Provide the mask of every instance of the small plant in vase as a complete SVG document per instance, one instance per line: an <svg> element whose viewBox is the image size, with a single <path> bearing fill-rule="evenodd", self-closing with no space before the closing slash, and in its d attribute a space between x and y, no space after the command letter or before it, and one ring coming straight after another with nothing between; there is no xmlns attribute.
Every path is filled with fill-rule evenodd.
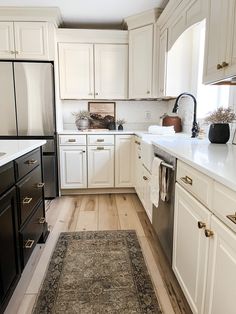
<svg viewBox="0 0 236 314"><path fill-rule="evenodd" d="M210 124L209 133L208 132L208 137L211 143L219 143L223 144L227 143L230 137L230 132L229 123L231 123L236 120L236 116L231 107L227 108L219 107L219 108L211 113L205 118L205 122L209 124Z"/></svg>
<svg viewBox="0 0 236 314"><path fill-rule="evenodd" d="M118 126L118 130L122 131L123 129L123 125L127 122L123 119L118 119L116 122Z"/></svg>
<svg viewBox="0 0 236 314"><path fill-rule="evenodd" d="M82 111L72 113L75 117L75 123L78 129L81 130L85 130L89 128L90 121L91 119L90 112L85 110L80 110Z"/></svg>

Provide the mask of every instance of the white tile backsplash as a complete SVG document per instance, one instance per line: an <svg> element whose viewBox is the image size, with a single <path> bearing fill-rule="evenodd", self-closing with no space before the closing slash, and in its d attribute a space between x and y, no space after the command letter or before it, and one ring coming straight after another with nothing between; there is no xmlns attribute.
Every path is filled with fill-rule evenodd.
<svg viewBox="0 0 236 314"><path fill-rule="evenodd" d="M148 126L154 124L159 124L161 115L168 111L168 101L144 101L116 101L116 119L121 118L126 120L126 124L124 126L124 130L147 130ZM88 101L65 100L61 101L62 105L63 121L63 126L65 130L72 130L76 129L72 112L77 112L81 110L88 110Z"/></svg>

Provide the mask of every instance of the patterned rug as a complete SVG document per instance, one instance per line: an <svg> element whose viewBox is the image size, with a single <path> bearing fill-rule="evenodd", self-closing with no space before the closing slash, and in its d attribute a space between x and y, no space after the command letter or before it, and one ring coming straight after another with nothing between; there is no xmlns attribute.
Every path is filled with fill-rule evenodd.
<svg viewBox="0 0 236 314"><path fill-rule="evenodd" d="M91 232L86 231L84 232L75 232L61 233L49 265L49 267L33 312L35 314L57 313L70 314L78 313L87 314L127 314L142 313L155 314L162 313L155 294L135 231L101 231Z"/></svg>

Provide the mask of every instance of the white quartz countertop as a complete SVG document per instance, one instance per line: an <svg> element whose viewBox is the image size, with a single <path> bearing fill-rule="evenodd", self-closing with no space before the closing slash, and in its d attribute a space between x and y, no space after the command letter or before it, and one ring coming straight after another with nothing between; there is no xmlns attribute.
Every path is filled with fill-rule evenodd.
<svg viewBox="0 0 236 314"><path fill-rule="evenodd" d="M45 144L47 140L12 140L6 139L8 140L0 140L0 166L2 166L13 160L14 160L23 155ZM1 153L6 153L2 156Z"/></svg>
<svg viewBox="0 0 236 314"><path fill-rule="evenodd" d="M122 131L115 130L99 131L87 131L69 130L65 130L60 132L59 131L59 135L87 135L106 134L111 135L128 134L135 134L135 131L124 130Z"/></svg>
<svg viewBox="0 0 236 314"><path fill-rule="evenodd" d="M232 189L236 192L236 145L228 144L212 144L207 140L193 139L188 136L174 135L176 136L162 137L152 141L153 144L167 152L191 166L207 175L219 182Z"/></svg>

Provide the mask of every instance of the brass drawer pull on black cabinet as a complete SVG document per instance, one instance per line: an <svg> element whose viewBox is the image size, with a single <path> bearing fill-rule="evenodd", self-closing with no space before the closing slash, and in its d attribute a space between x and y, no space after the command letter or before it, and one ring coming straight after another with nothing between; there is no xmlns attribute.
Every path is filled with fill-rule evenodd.
<svg viewBox="0 0 236 314"><path fill-rule="evenodd" d="M37 188L43 188L45 184L43 183L38 183L37 186Z"/></svg>
<svg viewBox="0 0 236 314"><path fill-rule="evenodd" d="M45 217L41 217L39 220L39 224L44 224L46 220L46 218Z"/></svg>
<svg viewBox="0 0 236 314"><path fill-rule="evenodd" d="M35 241L34 240L30 240L30 239L26 241L24 248L29 249L31 249Z"/></svg>
<svg viewBox="0 0 236 314"><path fill-rule="evenodd" d="M32 200L32 198L26 197L23 199L23 204L30 204L30 203Z"/></svg>
<svg viewBox="0 0 236 314"><path fill-rule="evenodd" d="M29 165L32 165L37 163L38 161L33 159L32 160L28 160L26 163Z"/></svg>

